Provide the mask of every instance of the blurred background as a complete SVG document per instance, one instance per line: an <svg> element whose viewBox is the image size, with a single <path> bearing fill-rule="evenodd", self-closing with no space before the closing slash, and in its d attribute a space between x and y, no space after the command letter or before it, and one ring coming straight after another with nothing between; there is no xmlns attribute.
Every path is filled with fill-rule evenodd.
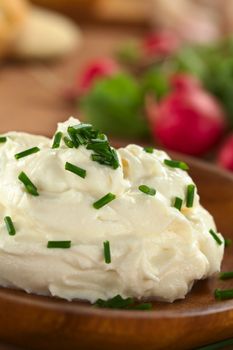
<svg viewBox="0 0 233 350"><path fill-rule="evenodd" d="M130 142L161 147L208 160L229 171L233 171L233 0L32 0L0 0L0 131L3 135L7 130L20 130L51 136L56 128L56 122L66 120L71 114L91 123L109 135L115 145L123 145Z"/></svg>

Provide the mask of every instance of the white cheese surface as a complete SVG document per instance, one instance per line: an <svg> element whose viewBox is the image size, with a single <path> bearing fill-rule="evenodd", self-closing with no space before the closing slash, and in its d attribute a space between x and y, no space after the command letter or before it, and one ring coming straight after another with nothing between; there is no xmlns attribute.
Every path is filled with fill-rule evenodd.
<svg viewBox="0 0 233 350"><path fill-rule="evenodd" d="M165 152L155 150L152 154L145 152L140 146L130 145L117 151L121 166L115 170L91 160L91 151L82 146L70 149L62 141L59 149L51 149L52 140L44 137L22 133L11 132L7 135L7 142L0 145L0 285L23 289L30 293L58 296L69 300L78 298L94 302L99 298L108 299L119 293L122 297L149 298L168 301L184 298L195 280L205 278L220 270L225 244L218 245L208 231L216 228L212 216L199 204L199 195L195 194L194 206L190 209L184 208L180 211L172 206L176 196L185 199L188 184L194 183L186 171L166 166L163 161L169 158ZM17 178L21 171L25 172L38 189L39 196L35 197L25 192L23 184ZM47 242L53 240L71 240L71 249L47 249ZM98 210L93 207L93 203L110 192L116 195L116 199ZM64 165L67 161L86 170L87 174L84 179L66 170ZM35 146L41 148L39 152L17 160L13 155ZM8 234L4 221L4 216L11 216L17 233L13 236ZM111 252L111 264L106 264L104 258L103 243L106 239L110 242ZM80 123L77 119L72 118L58 125L58 130L65 133L68 126ZM157 192L155 196L146 195L137 188L143 184L155 188Z"/></svg>

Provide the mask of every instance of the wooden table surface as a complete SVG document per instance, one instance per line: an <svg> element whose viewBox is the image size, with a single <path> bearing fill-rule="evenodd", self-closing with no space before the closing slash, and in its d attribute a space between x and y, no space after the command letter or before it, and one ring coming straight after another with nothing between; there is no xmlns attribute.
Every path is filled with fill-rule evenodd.
<svg viewBox="0 0 233 350"><path fill-rule="evenodd" d="M140 36L140 30L127 28L114 28L106 26L102 28L96 27L91 27L83 28L83 40L81 46L68 57L62 60L48 64L42 63L20 64L12 63L3 65L0 69L0 132L4 132L10 130L22 130L34 133L49 135L55 130L57 122L67 119L71 114L77 115L77 111L66 103L62 97L62 92L72 83L77 72L80 72L85 62L95 57L107 55L115 50L117 45L124 40Z"/></svg>

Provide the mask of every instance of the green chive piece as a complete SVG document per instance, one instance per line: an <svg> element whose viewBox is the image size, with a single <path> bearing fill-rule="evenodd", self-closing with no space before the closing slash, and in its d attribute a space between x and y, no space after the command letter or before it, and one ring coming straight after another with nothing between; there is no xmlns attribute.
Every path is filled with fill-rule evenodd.
<svg viewBox="0 0 233 350"><path fill-rule="evenodd" d="M24 172L21 172L18 177L19 180L24 184L25 188L26 191L30 194L34 196L39 196L39 194L36 186L35 186Z"/></svg>
<svg viewBox="0 0 233 350"><path fill-rule="evenodd" d="M225 248L226 247L227 247L231 246L232 242L232 240L230 239L224 239Z"/></svg>
<svg viewBox="0 0 233 350"><path fill-rule="evenodd" d="M154 152L154 148L152 147L145 147L143 148L145 152L153 154L152 153Z"/></svg>
<svg viewBox="0 0 233 350"><path fill-rule="evenodd" d="M225 280L232 279L233 277L233 271L229 271L231 272L221 272L219 276L219 277L221 280Z"/></svg>
<svg viewBox="0 0 233 350"><path fill-rule="evenodd" d="M7 141L7 137L1 136L0 139L0 143L5 143Z"/></svg>
<svg viewBox="0 0 233 350"><path fill-rule="evenodd" d="M67 130L69 136L75 148L77 148L81 145L86 147L86 149L91 150L95 153L91 153L91 159L97 162L102 165L109 166L116 170L120 165L119 159L118 158L117 153L114 148L111 147L108 141L107 136L101 133L90 124L81 123L77 125L69 126Z"/></svg>
<svg viewBox="0 0 233 350"><path fill-rule="evenodd" d="M97 162L103 165L111 166L113 169L117 169L119 166L119 162L117 154L114 148L111 148L108 143L108 142L100 140L103 142L96 142L92 144L88 144L87 149L90 149L96 152L91 155L92 160Z"/></svg>
<svg viewBox="0 0 233 350"><path fill-rule="evenodd" d="M111 165L113 169L117 169L120 165L116 150L114 148L110 147L112 159L111 157Z"/></svg>
<svg viewBox="0 0 233 350"><path fill-rule="evenodd" d="M10 234L8 235L15 235L16 231L13 223L11 217L7 216L4 219L8 233Z"/></svg>
<svg viewBox="0 0 233 350"><path fill-rule="evenodd" d="M174 168L178 168L182 170L189 170L189 167L185 162L173 160L167 159L165 159L164 162L164 164L170 167Z"/></svg>
<svg viewBox="0 0 233 350"><path fill-rule="evenodd" d="M66 162L65 167L66 170L71 172L83 178L87 177L86 176L86 170L83 169L75 165L68 162Z"/></svg>
<svg viewBox="0 0 233 350"><path fill-rule="evenodd" d="M188 184L187 190L186 205L189 208L193 207L194 200L195 190L195 185L191 184L189 186Z"/></svg>
<svg viewBox="0 0 233 350"><path fill-rule="evenodd" d="M71 140L67 137L65 136L63 139L64 142L68 148L73 148L74 147L74 143L71 141L73 140Z"/></svg>
<svg viewBox="0 0 233 350"><path fill-rule="evenodd" d="M92 125L87 123L80 123L76 125L73 125L72 127L74 130L78 132L79 131L81 135L82 133L84 137L89 136L89 134L94 132L95 136L97 133L97 131L95 131Z"/></svg>
<svg viewBox="0 0 233 350"><path fill-rule="evenodd" d="M60 141L61 143L62 135L63 135L62 132L57 132L54 137L54 139L52 147L53 149L61 147L60 146Z"/></svg>
<svg viewBox="0 0 233 350"><path fill-rule="evenodd" d="M34 147L29 149L28 149L22 152L15 154L15 158L18 160L19 159L38 152L40 151L40 148L36 147Z"/></svg>
<svg viewBox="0 0 233 350"><path fill-rule="evenodd" d="M91 159L96 162L97 162L102 165L111 166L111 160L106 160L103 156L96 154L91 154Z"/></svg>
<svg viewBox="0 0 233 350"><path fill-rule="evenodd" d="M220 341L211 345L203 346L205 347L198 348L198 350L221 350L225 349L232 350L232 346L231 348L228 346L233 345L233 339L227 339L229 340L221 341Z"/></svg>
<svg viewBox="0 0 233 350"><path fill-rule="evenodd" d="M93 203L93 206L95 209L99 209L107 204L116 198L116 196L114 194L110 193L108 193L97 201Z"/></svg>
<svg viewBox="0 0 233 350"><path fill-rule="evenodd" d="M78 148L79 147L79 143L76 139L76 132L74 128L75 127L70 127L72 126L68 127L67 131L73 143L75 148Z"/></svg>
<svg viewBox="0 0 233 350"><path fill-rule="evenodd" d="M95 306L102 308L118 309L137 310L150 310L152 309L152 305L153 304L149 303L136 304L134 299L132 298L123 298L119 295L116 295L116 296L108 300L98 299L95 304Z"/></svg>
<svg viewBox="0 0 233 350"><path fill-rule="evenodd" d="M71 241L48 241L47 246L47 248L59 248L66 249L71 247Z"/></svg>
<svg viewBox="0 0 233 350"><path fill-rule="evenodd" d="M180 211L182 207L183 201L181 198L177 197L175 197L174 207Z"/></svg>
<svg viewBox="0 0 233 350"><path fill-rule="evenodd" d="M95 304L97 306L102 308L121 309L125 309L127 308L134 303L134 300L131 298L123 298L119 295L116 295L116 296L108 300L98 299Z"/></svg>
<svg viewBox="0 0 233 350"><path fill-rule="evenodd" d="M107 264L111 263L111 256L110 245L109 241L105 241L103 244L104 248L104 253L105 263Z"/></svg>
<svg viewBox="0 0 233 350"><path fill-rule="evenodd" d="M209 232L218 244L218 245L222 245L223 243L221 239L219 238L217 234L214 230L210 229Z"/></svg>
<svg viewBox="0 0 233 350"><path fill-rule="evenodd" d="M232 299L233 297L233 289L228 289L224 290L216 289L214 293L216 299L219 300L223 300Z"/></svg>
<svg viewBox="0 0 233 350"><path fill-rule="evenodd" d="M143 311L152 310L152 304L150 303L142 303L140 304L134 305L129 307L130 310L141 310Z"/></svg>
<svg viewBox="0 0 233 350"><path fill-rule="evenodd" d="M156 190L153 188L151 188L145 185L140 185L138 188L140 191L148 195L154 196L156 194Z"/></svg>

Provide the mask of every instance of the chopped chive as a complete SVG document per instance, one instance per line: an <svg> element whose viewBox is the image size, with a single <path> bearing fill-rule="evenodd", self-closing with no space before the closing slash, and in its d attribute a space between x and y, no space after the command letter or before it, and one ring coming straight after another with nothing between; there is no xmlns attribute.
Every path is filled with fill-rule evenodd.
<svg viewBox="0 0 233 350"><path fill-rule="evenodd" d="M224 239L224 241L225 247L229 247L232 243L232 240L230 239Z"/></svg>
<svg viewBox="0 0 233 350"><path fill-rule="evenodd" d="M109 193L107 194L103 197L101 198L97 201L93 203L93 207L96 209L99 209L107 204L116 198L115 194Z"/></svg>
<svg viewBox="0 0 233 350"><path fill-rule="evenodd" d="M106 160L106 158L100 155L96 154L92 154L91 157L92 160L97 162L102 165L112 166L111 165L111 160Z"/></svg>
<svg viewBox="0 0 233 350"><path fill-rule="evenodd" d="M92 150L94 153L91 154L91 159L96 162L102 165L109 166L116 170L120 165L119 159L118 158L117 153L114 148L111 147L109 143L106 135L101 133L90 124L79 123L81 124L70 126L68 127L67 131L72 143L67 143L67 138L65 142L68 146L73 144L74 147L77 148L81 145L85 146L87 150Z"/></svg>
<svg viewBox="0 0 233 350"><path fill-rule="evenodd" d="M0 143L5 143L7 141L7 137L1 136L0 139Z"/></svg>
<svg viewBox="0 0 233 350"><path fill-rule="evenodd" d="M78 123L80 124L73 125L72 128L77 132L81 132L86 136L85 134L87 133L88 134L93 132L93 126L91 124L85 123ZM95 130L94 134L96 135L97 132Z"/></svg>
<svg viewBox="0 0 233 350"><path fill-rule="evenodd" d="M170 167L174 168L178 168L182 170L189 170L189 167L185 162L173 160L167 159L165 159L164 162L164 164Z"/></svg>
<svg viewBox="0 0 233 350"><path fill-rule="evenodd" d="M24 184L26 191L30 194L34 196L39 196L39 194L36 186L35 186L24 172L21 172L18 177L19 180Z"/></svg>
<svg viewBox="0 0 233 350"><path fill-rule="evenodd" d="M85 145L87 142L85 138L84 136L83 138L83 135L76 133L76 139L80 146L81 145Z"/></svg>
<svg viewBox="0 0 233 350"><path fill-rule="evenodd" d="M188 185L187 189L186 202L186 206L189 208L193 207L194 200L195 190L195 185L191 184L189 185Z"/></svg>
<svg viewBox="0 0 233 350"><path fill-rule="evenodd" d="M96 301L95 306L102 308L118 309L135 310L150 310L152 309L152 305L151 303L147 303L137 304L136 303L134 299L129 297L130 298L122 298L121 295L117 295L112 298L107 300L99 299Z"/></svg>
<svg viewBox="0 0 233 350"><path fill-rule="evenodd" d="M111 256L110 245L109 241L105 241L103 244L104 248L104 253L105 263L107 264L111 263Z"/></svg>
<svg viewBox="0 0 233 350"><path fill-rule="evenodd" d="M154 196L156 194L156 190L153 188L151 188L145 185L140 185L138 188L140 191L148 195Z"/></svg>
<svg viewBox="0 0 233 350"><path fill-rule="evenodd" d="M233 297L233 289L228 289L224 290L216 289L214 293L216 299L219 300L223 300L232 299Z"/></svg>
<svg viewBox="0 0 233 350"><path fill-rule="evenodd" d="M92 149L95 153L92 154L91 157L93 161L96 161L103 165L111 166L113 169L117 169L119 166L119 162L117 154L114 148L111 148L107 142L100 140L103 142L97 142L94 144L88 144L87 149Z"/></svg>
<svg viewBox="0 0 233 350"><path fill-rule="evenodd" d="M66 162L65 167L65 169L83 178L87 177L86 176L86 170L83 169L79 167L68 162Z"/></svg>
<svg viewBox="0 0 233 350"><path fill-rule="evenodd" d="M74 127L70 126L71 127L68 127L67 131L73 143L75 148L78 148L79 147L79 143L76 138L76 132Z"/></svg>
<svg viewBox="0 0 233 350"><path fill-rule="evenodd" d="M102 133L100 133L99 132L98 137L99 138L95 140L99 140L98 139L100 140L104 141L108 141L108 139L106 135Z"/></svg>
<svg viewBox="0 0 233 350"><path fill-rule="evenodd" d="M218 245L222 245L224 243L222 241L218 236L216 232L213 231L215 230L210 229L209 232L218 244Z"/></svg>
<svg viewBox="0 0 233 350"><path fill-rule="evenodd" d="M71 247L71 241L48 241L47 246L47 248L59 248L66 249Z"/></svg>
<svg viewBox="0 0 233 350"><path fill-rule="evenodd" d="M108 148L108 141L100 139L95 139L97 140L93 140L87 145L87 149L92 150L98 153L99 152L104 153L102 152L109 154L107 155L111 156L111 153L109 149Z"/></svg>
<svg viewBox="0 0 233 350"><path fill-rule="evenodd" d="M221 280L225 280L232 279L233 277L233 271L229 271L231 272L221 272L219 276L219 277Z"/></svg>
<svg viewBox="0 0 233 350"><path fill-rule="evenodd" d="M112 298L107 300L99 299L96 301L95 305L102 308L121 309L125 309L127 308L134 303L134 300L131 298L123 298L119 295L116 295L116 296Z"/></svg>
<svg viewBox="0 0 233 350"><path fill-rule="evenodd" d="M64 142L68 148L73 148L74 147L74 143L71 141L73 140L71 140L67 137L65 136L63 139Z"/></svg>
<svg viewBox="0 0 233 350"><path fill-rule="evenodd" d="M219 341L218 342L211 345L211 344L197 349L200 350L224 350L222 349L227 350L232 350L232 346L231 348L228 346L233 345L233 339L227 339L229 340Z"/></svg>
<svg viewBox="0 0 233 350"><path fill-rule="evenodd" d="M13 223L11 217L7 216L4 219L8 233L10 234L8 235L15 235L16 231Z"/></svg>
<svg viewBox="0 0 233 350"><path fill-rule="evenodd" d="M62 138L62 132L57 132L54 137L54 139L52 147L53 149L58 148L60 147L60 143Z"/></svg>
<svg viewBox="0 0 233 350"><path fill-rule="evenodd" d="M154 152L154 148L152 147L145 147L143 148L145 152L153 154L152 153Z"/></svg>
<svg viewBox="0 0 233 350"><path fill-rule="evenodd" d="M112 158L111 159L111 165L113 169L117 169L119 166L120 165L116 150L114 148L110 147L111 151Z"/></svg>
<svg viewBox="0 0 233 350"><path fill-rule="evenodd" d="M29 149L28 149L22 152L15 154L15 158L18 160L19 159L38 152L40 151L40 148L36 147L34 147Z"/></svg>
<svg viewBox="0 0 233 350"><path fill-rule="evenodd" d="M130 310L140 310L144 311L148 310L152 310L152 304L150 303L140 303L142 304L137 304L129 307Z"/></svg>
<svg viewBox="0 0 233 350"><path fill-rule="evenodd" d="M180 211L182 207L183 200L181 198L177 197L175 197L174 207Z"/></svg>

